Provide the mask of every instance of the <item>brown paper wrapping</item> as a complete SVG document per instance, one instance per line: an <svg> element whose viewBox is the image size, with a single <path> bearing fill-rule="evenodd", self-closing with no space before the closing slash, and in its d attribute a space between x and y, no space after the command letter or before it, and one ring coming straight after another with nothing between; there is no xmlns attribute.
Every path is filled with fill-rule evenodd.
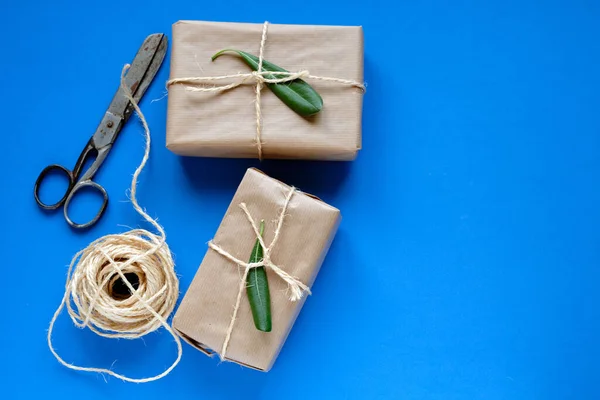
<svg viewBox="0 0 600 400"><path fill-rule="evenodd" d="M361 146L361 135L363 92L358 88L339 83L307 80L323 98L324 108L312 118L301 117L283 103L265 86L261 93L263 158L330 160L353 160ZM169 86L168 101L166 147L175 153L186 156L241 158L254 158L258 156L256 145L255 80L247 84L221 93L187 92L185 83ZM361 26L325 26L269 24L263 58L293 72L308 70L312 75L352 80L363 83L363 31ZM172 38L170 78L218 76L252 72L238 56L226 54L212 62L211 56L223 48L233 48L249 52L258 56L263 24L190 21L179 21L172 26ZM233 83L235 79L214 82L218 85Z"/></svg>
<svg viewBox="0 0 600 400"><path fill-rule="evenodd" d="M220 352L230 323L238 292L242 270L232 262L209 248L173 319L173 328L187 343L211 356ZM297 192L291 198L279 239L272 252L272 261L281 268L307 285L311 287L338 228L341 218L339 210L310 195ZM270 246L278 217L290 187L252 168L247 170L212 241L238 259L248 262L256 236L239 204L244 202L255 221L265 220L265 245ZM270 370L282 347L303 305L307 295L297 302L291 302L286 292L287 286L271 269L266 268L271 296L272 331L267 333L255 329L247 296L244 290L241 303L226 354L226 360L263 371Z"/></svg>

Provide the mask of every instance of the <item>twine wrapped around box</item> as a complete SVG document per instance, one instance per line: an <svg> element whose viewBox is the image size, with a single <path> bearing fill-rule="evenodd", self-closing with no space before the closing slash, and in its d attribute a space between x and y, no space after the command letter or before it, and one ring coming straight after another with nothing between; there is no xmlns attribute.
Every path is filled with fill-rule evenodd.
<svg viewBox="0 0 600 400"><path fill-rule="evenodd" d="M262 35L259 52L259 61L257 71L253 71L245 74L240 73L228 75L201 77L187 77L171 79L167 81L167 87L176 84L199 84L234 78L239 78L239 80L233 83L221 86L203 87L187 86L186 90L194 92L220 92L229 90L242 85L251 80L256 81L256 87L255 91L256 95L255 103L256 127L255 141L259 159L263 160L263 143L261 139L262 114L261 109L261 92L265 83L283 83L292 81L298 79L308 79L334 82L359 88L365 93L366 87L363 83L353 80L330 77L326 77L311 75L309 71L305 70L293 72L263 71L263 56L269 22L265 21L263 25ZM265 75L278 76L282 77L273 79L266 78Z"/></svg>
<svg viewBox="0 0 600 400"><path fill-rule="evenodd" d="M279 215L276 229L270 245L266 246L255 221L251 215L245 203L241 203L239 206L244 212L256 235L263 249L263 261L252 263L247 263L238 259L211 241L208 244L210 248L239 266L244 268L244 272L240 279L240 283L235 306L219 356L225 362L226 352L234 326L249 271L253 268L264 267L269 268L288 284L290 292L289 300L293 302L300 300L303 296L304 292L311 293L309 287L296 278L292 276L273 263L271 259L271 253L280 236L283 223L288 206L296 189L292 187L286 197L284 205Z"/></svg>
<svg viewBox="0 0 600 400"><path fill-rule="evenodd" d="M256 168L248 168L241 181L214 235L208 243L205 253L173 319L173 328L184 341L207 356L265 372L271 369L283 348L307 298L314 292L313 287L342 219L340 210L315 196L271 177ZM250 300L244 300L246 287L253 268L263 266L266 271L271 302L272 328L268 333L256 328ZM263 249L262 263L252 263L251 250L255 249L257 241ZM260 220L267 221L266 230L260 235Z"/></svg>

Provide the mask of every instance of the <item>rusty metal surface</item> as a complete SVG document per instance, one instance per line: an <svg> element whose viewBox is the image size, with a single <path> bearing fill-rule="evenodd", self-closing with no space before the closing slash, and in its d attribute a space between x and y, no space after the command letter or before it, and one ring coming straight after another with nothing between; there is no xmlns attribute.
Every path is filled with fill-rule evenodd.
<svg viewBox="0 0 600 400"><path fill-rule="evenodd" d="M135 109L125 95L119 79L118 88L107 110L101 120L94 134L88 141L78 158L72 171L58 164L52 164L43 169L36 180L34 188L34 197L39 206L47 210L54 210L63 206L64 214L66 221L75 228L87 228L96 223L105 211L108 201L108 194L102 186L92 180L106 158L123 127ZM164 59L167 48L167 38L163 33L149 35L140 47L124 78L124 85L128 88L136 102L140 101L159 69ZM84 187L90 187L94 190L99 191L103 198L103 203L95 216L89 221L85 223L76 223L68 216L68 207L75 194ZM40 199L39 188L48 174L57 172L66 176L69 182L68 188L61 199L53 204L46 204ZM87 159L95 155L96 158L89 168L81 175L83 166Z"/></svg>

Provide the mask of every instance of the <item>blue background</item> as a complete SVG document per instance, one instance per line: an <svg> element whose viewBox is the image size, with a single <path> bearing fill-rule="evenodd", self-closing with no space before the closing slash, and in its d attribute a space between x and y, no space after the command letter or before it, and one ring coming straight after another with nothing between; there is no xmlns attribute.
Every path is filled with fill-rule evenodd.
<svg viewBox="0 0 600 400"><path fill-rule="evenodd" d="M285 398L512 399L600 399L599 227L600 223L600 4L595 1L444 1L398 2L375 0L367 2L306 0L277 6L238 0L223 2L176 0L165 1L40 2L3 0L0 11L2 45L0 113L3 142L1 214L2 230L2 328L0 332L2 398L103 398L268 399ZM59 213L44 213L33 200L33 183L41 169L52 162L72 166L113 96L123 64L131 61L144 36L158 31L171 35L171 25L179 19L252 22L364 25L365 33L365 76L368 86L364 107L364 149L354 163L184 159L165 149L166 105L164 82L169 78L169 55L141 105L150 125L153 142L150 162L142 175L138 192L141 204L164 225L181 280L181 292L186 290L247 166L258 166L273 176L319 196L342 210L344 221L309 298L273 370L266 374L210 359L186 345L182 361L168 378L141 386L61 367L46 345L47 326L62 296L67 266L73 254L97 237L144 225L125 197L130 179L143 154L143 129L132 117L95 180L107 189L111 200L104 218L88 232L73 232ZM70 362L109 368L136 377L154 375L173 362L176 348L164 329L135 342L103 339L74 327L64 312L55 331L56 348Z"/></svg>

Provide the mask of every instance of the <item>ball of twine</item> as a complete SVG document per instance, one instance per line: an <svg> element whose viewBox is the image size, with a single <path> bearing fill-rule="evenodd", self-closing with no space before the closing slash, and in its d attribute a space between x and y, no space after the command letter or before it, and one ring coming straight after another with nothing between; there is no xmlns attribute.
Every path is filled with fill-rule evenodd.
<svg viewBox="0 0 600 400"><path fill-rule="evenodd" d="M156 319L157 315L166 320L175 307L178 296L178 280L173 268L173 261L166 243L160 243L162 239L143 230L133 230L124 234L104 236L79 253L79 261L72 276L67 292L75 307L68 301L67 306L68 312L76 326L89 328L101 336L117 338L137 338L154 331L163 326L161 319ZM130 295L117 292L115 287L125 284ZM130 282L134 276L137 288Z"/></svg>
<svg viewBox="0 0 600 400"><path fill-rule="evenodd" d="M179 293L179 283L174 268L174 262L167 244L164 229L139 206L136 197L137 179L149 157L150 135L146 120L122 79L129 65L124 66L121 77L121 87L134 108L145 129L146 144L144 156L133 176L130 195L133 207L144 219L156 228L158 235L143 229L134 229L124 233L107 235L94 241L74 256L68 270L64 296L50 323L47 339L50 350L61 364L75 370L108 374L129 382L142 383L157 380L169 374L180 361L182 354L181 341L166 321L174 309ZM103 368L77 366L62 359L52 345L52 333L56 320L65 306L74 325L80 328L88 328L100 336L114 338L136 339L163 327L172 335L177 346L177 358L163 373L147 378L131 378Z"/></svg>

